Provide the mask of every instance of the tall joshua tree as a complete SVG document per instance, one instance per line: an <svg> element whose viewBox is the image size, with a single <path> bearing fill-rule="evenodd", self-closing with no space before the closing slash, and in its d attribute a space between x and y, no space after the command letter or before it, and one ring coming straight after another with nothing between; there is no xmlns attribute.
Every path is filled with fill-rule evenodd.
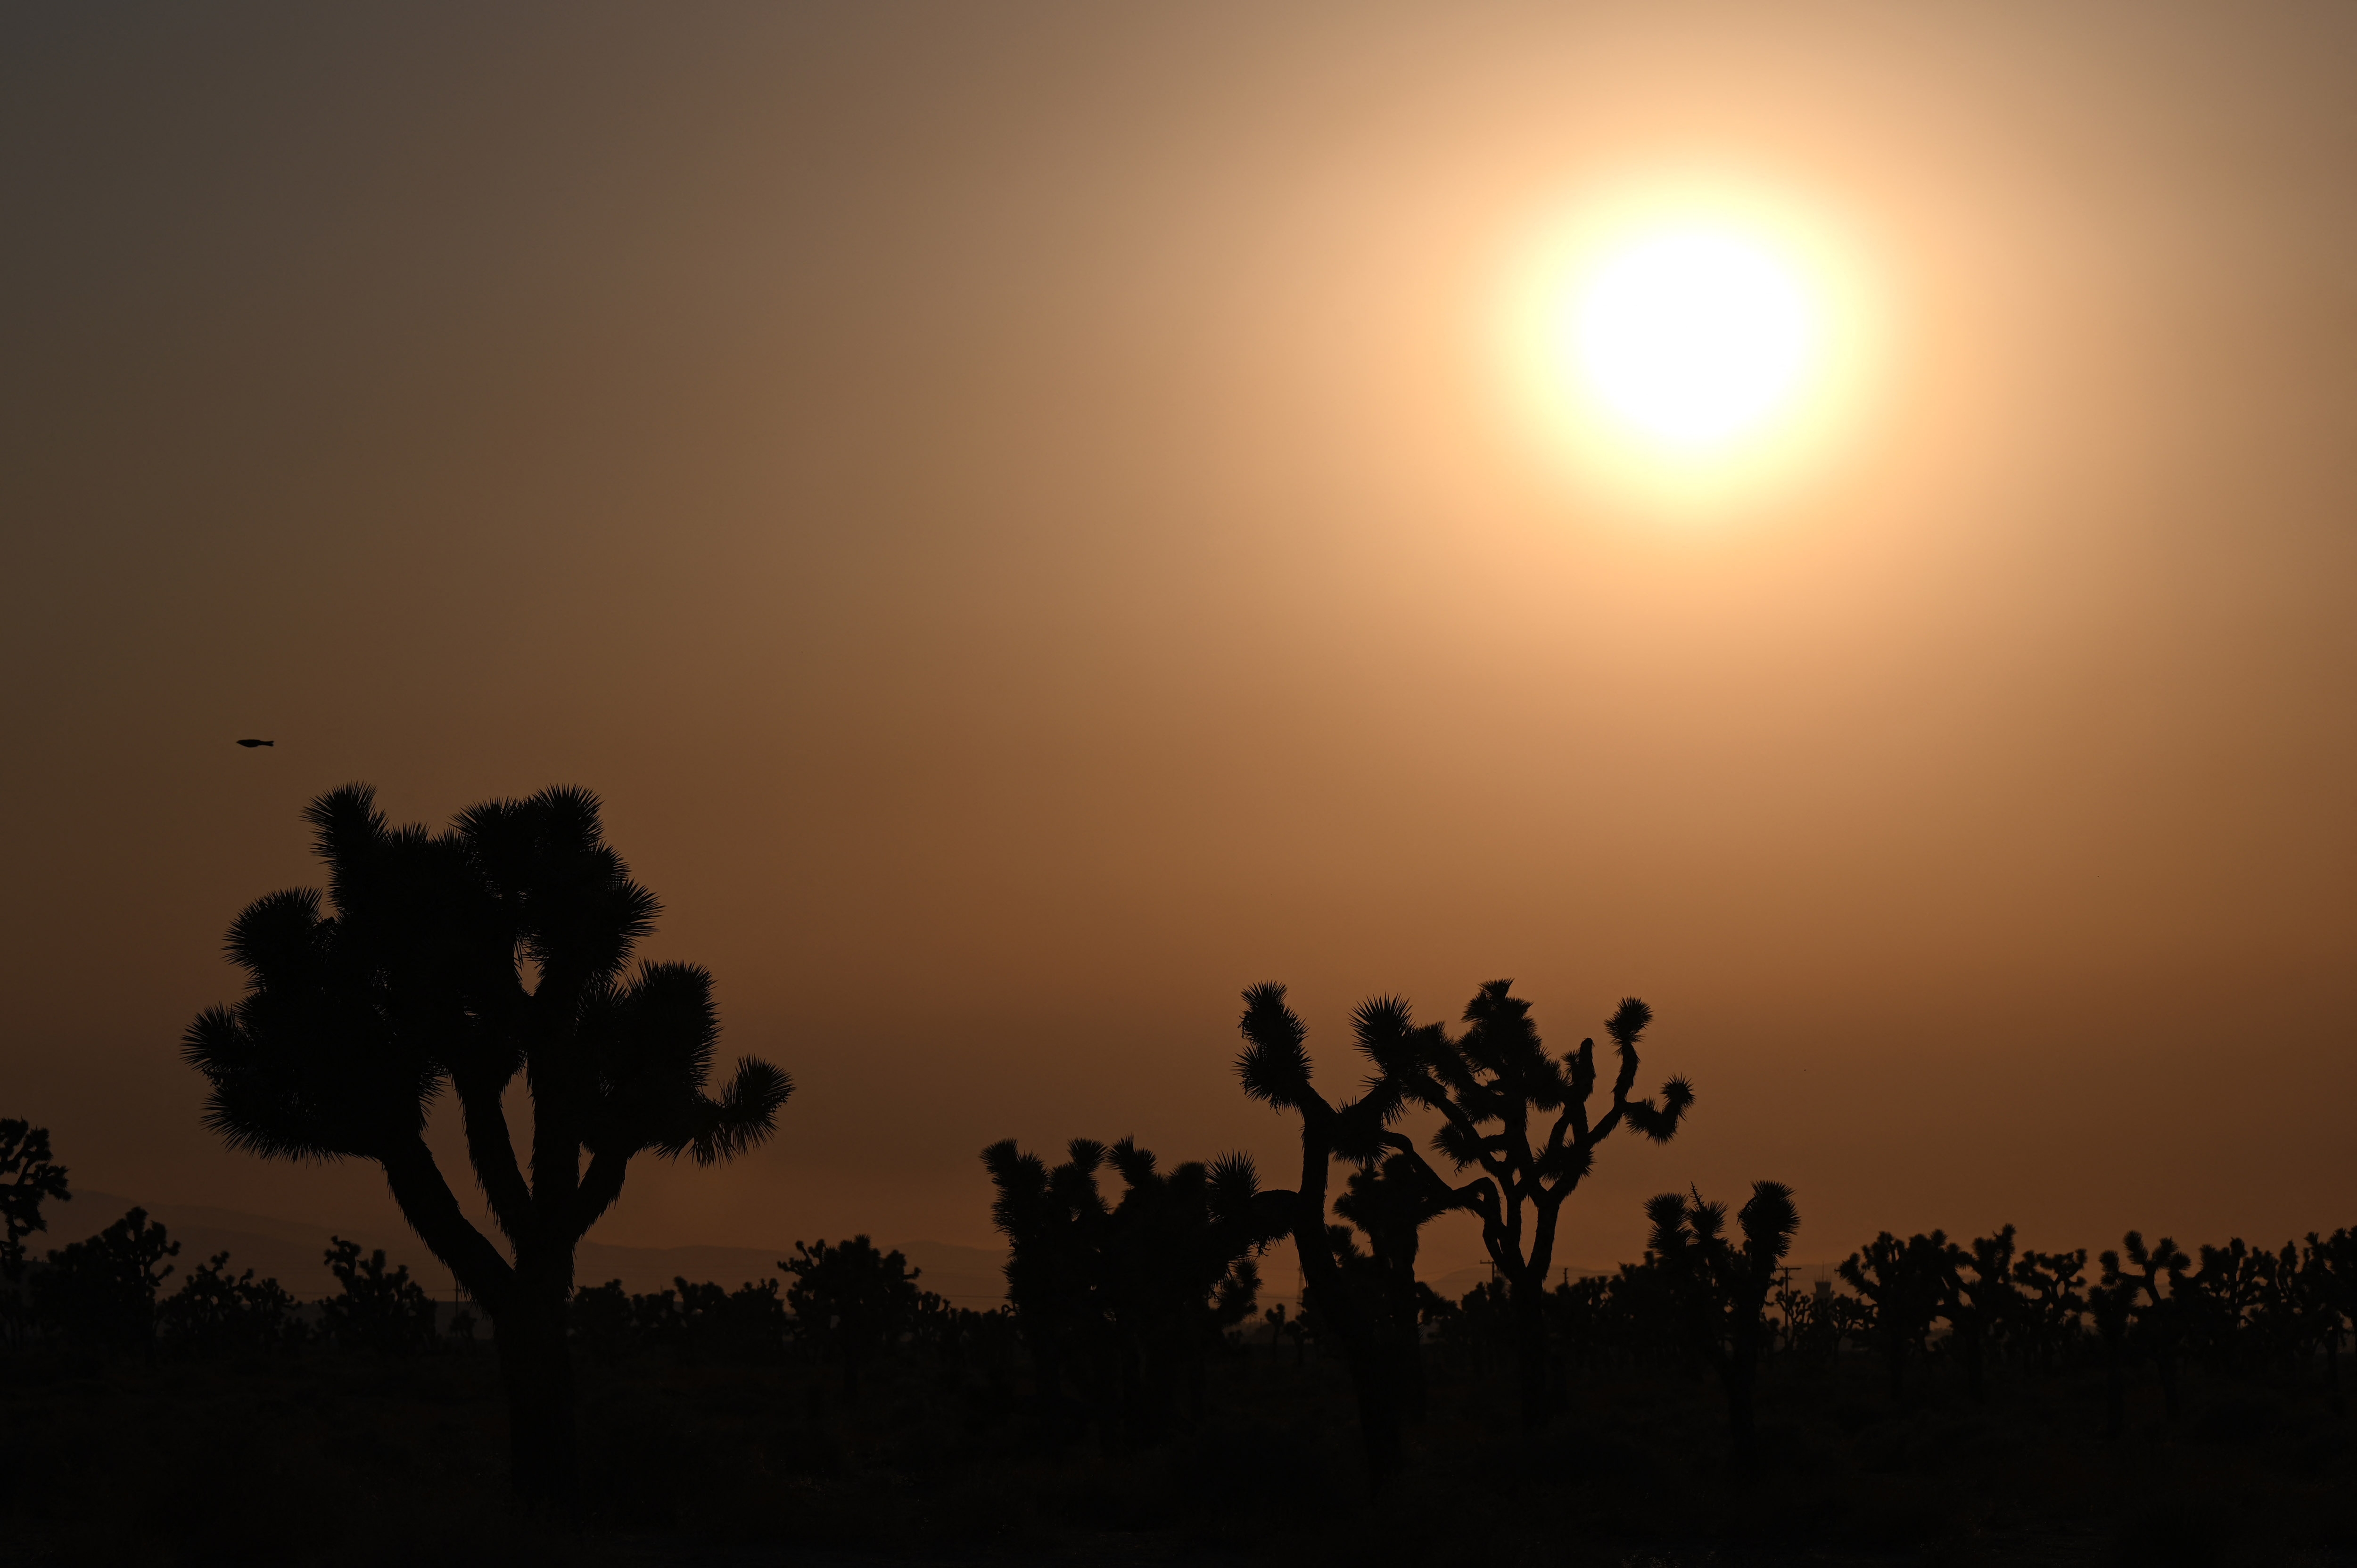
<svg viewBox="0 0 2357 1568"><path fill-rule="evenodd" d="M1337 1155L1363 1165L1382 1156L1382 1128L1402 1107L1399 1090L1387 1077L1378 1078L1358 1100L1335 1103L1314 1086L1304 1024L1286 1004L1285 986L1269 983L1247 989L1240 1028L1246 1043L1235 1064L1246 1095L1299 1115L1302 1161L1298 1188L1264 1190L1256 1201L1272 1211L1270 1232L1292 1234L1304 1281L1306 1304L1343 1350L1358 1408L1363 1455L1372 1486L1379 1493L1397 1470L1400 1455L1399 1373L1378 1305L1346 1278L1334 1231L1326 1219L1330 1165Z"/></svg>
<svg viewBox="0 0 2357 1568"><path fill-rule="evenodd" d="M242 1000L201 1013L185 1035L184 1054L211 1084L206 1123L231 1145L271 1158L375 1160L411 1225L491 1317L511 1415L512 1483L527 1498L564 1498L576 1484L574 1401L565 1321L577 1242L619 1196L630 1161L643 1151L718 1164L766 1138L792 1086L784 1072L748 1057L717 1097L705 1092L718 1028L706 971L682 963L630 963L660 906L604 841L597 798L571 788L470 808L444 832L388 826L366 785L322 795L307 811L329 886L270 894L246 908L229 931L229 955L248 975ZM430 1103L447 1089L460 1108L470 1165L507 1247L505 1252L466 1218L423 1137ZM502 1097L521 1074L533 1102L531 1145L520 1161Z"/></svg>
<svg viewBox="0 0 2357 1568"><path fill-rule="evenodd" d="M1661 1194L1647 1204L1651 1251L1674 1284L1683 1335L1718 1373L1727 1402L1731 1444L1738 1460L1749 1457L1754 1442L1753 1399L1759 1364L1767 1337L1764 1308L1800 1221L1792 1189L1780 1182L1760 1181L1736 1217L1740 1243L1727 1236L1726 1205L1703 1201L1697 1192Z"/></svg>
<svg viewBox="0 0 2357 1568"><path fill-rule="evenodd" d="M1654 1015L1642 1000L1624 998L1606 1025L1619 1060L1606 1103L1591 1112L1598 1076L1592 1037L1559 1058L1549 1055L1531 1019L1529 1003L1512 995L1510 979L1484 983L1464 1011L1465 1033L1453 1038L1438 1026L1416 1026L1405 1001L1389 996L1368 1001L1353 1016L1359 1045L1381 1070L1386 1110L1411 1103L1438 1112L1443 1120L1431 1145L1461 1174L1478 1166L1479 1176L1452 1187L1398 1132L1381 1132L1379 1144L1408 1158L1435 1195L1480 1217L1486 1250L1508 1287L1523 1425L1534 1429L1546 1423L1553 1402L1547 1373L1546 1292L1561 1207L1592 1168L1598 1146L1623 1127L1660 1144L1673 1138L1695 1095L1683 1076L1666 1079L1659 1100L1631 1098L1640 1067L1639 1041Z"/></svg>

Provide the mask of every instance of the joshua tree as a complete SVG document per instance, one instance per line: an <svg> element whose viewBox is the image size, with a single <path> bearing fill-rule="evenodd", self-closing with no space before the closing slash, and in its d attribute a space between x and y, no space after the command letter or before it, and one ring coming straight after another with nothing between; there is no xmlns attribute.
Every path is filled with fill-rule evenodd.
<svg viewBox="0 0 2357 1568"><path fill-rule="evenodd" d="M242 1000L202 1013L186 1034L185 1055L212 1084L206 1122L231 1145L269 1157L376 1160L410 1224L492 1319L511 1415L512 1483L528 1498L570 1495L576 1473L573 1385L565 1328L577 1242L619 1196L630 1160L646 1150L713 1165L766 1138L791 1085L775 1067L747 1058L718 1098L705 1092L718 1030L706 972L683 963L630 964L660 907L603 839L597 798L577 789L477 805L442 833L388 826L365 785L323 795L306 811L328 875L329 914L317 890L280 891L251 904L230 929L229 954L249 978ZM423 1138L429 1103L447 1088L456 1093L472 1167L511 1257L468 1220ZM521 1072L533 1101L527 1176L510 1135L501 1097Z"/></svg>
<svg viewBox="0 0 2357 1568"><path fill-rule="evenodd" d="M1839 1275L1873 1307L1873 1331L1885 1355L1890 1396L1894 1402L1903 1399L1905 1367L1910 1359L1921 1356L1932 1326L1951 1294L1954 1250L1936 1230L1928 1235L1913 1235L1902 1242L1887 1231L1839 1265Z"/></svg>
<svg viewBox="0 0 2357 1568"><path fill-rule="evenodd" d="M1791 1187L1779 1182L1760 1181L1736 1218L1743 1239L1738 1246L1726 1233L1726 1205L1703 1201L1697 1192L1661 1194L1647 1204L1652 1253L1674 1283L1679 1326L1689 1347L1703 1356L1718 1374L1727 1398L1732 1447L1738 1458L1748 1457L1752 1447L1754 1393L1758 1368L1767 1332L1764 1308L1800 1220Z"/></svg>
<svg viewBox="0 0 2357 1568"><path fill-rule="evenodd" d="M2138 1231L2130 1230L2123 1241L2132 1271L2122 1267L2120 1254L2106 1250L2100 1257L2105 1288L2126 1287L2126 1305L2140 1348L2153 1356L2162 1386L2166 1415L2173 1422L2180 1412L2177 1376L2178 1357L2189 1327L2185 1273L2192 1261L2165 1236L2148 1250Z"/></svg>
<svg viewBox="0 0 2357 1568"><path fill-rule="evenodd" d="M2064 1351L2083 1334L2082 1321L2090 1305L2083 1290L2087 1251L2082 1249L2052 1254L2026 1250L2013 1266L2013 1278L2019 1288L2016 1299L2029 1354L2049 1369L2059 1363Z"/></svg>
<svg viewBox="0 0 2357 1568"><path fill-rule="evenodd" d="M1945 1282L1949 1294L1941 1310L1952 1325L1953 1347L1965 1372L1969 1393L1975 1402L1982 1398L1984 1363L1988 1347L2007 1332L2016 1318L2018 1300L2012 1284L2016 1229L2008 1223L1996 1236L1975 1239L1965 1249L1952 1249Z"/></svg>
<svg viewBox="0 0 2357 1568"><path fill-rule="evenodd" d="M1108 1443L1150 1442L1167 1423L1175 1385L1183 1382L1191 1406L1200 1406L1202 1357L1254 1308L1259 1276L1251 1254L1282 1230L1259 1197L1256 1173L1243 1155L1160 1169L1153 1155L1126 1138L1110 1147L1082 1138L1069 1145L1067 1163L1051 1170L1007 1139L983 1155L998 1192L993 1216L1011 1244L1007 1293L1039 1370L1042 1398L1052 1406L1061 1380L1069 1376L1099 1408L1101 1434ZM1118 1204L1108 1202L1097 1187L1097 1171L1110 1163L1125 1187Z"/></svg>
<svg viewBox="0 0 2357 1568"><path fill-rule="evenodd" d="M919 1270L910 1268L901 1251L880 1252L863 1233L839 1244L795 1242L795 1257L780 1261L778 1266L793 1279L785 1294L799 1334L830 1348L844 1369L845 1400L857 1400L862 1373L915 1326L920 1305ZM683 1302L692 1302L691 1288L680 1281ZM705 1287L719 1296L718 1286Z"/></svg>
<svg viewBox="0 0 2357 1568"><path fill-rule="evenodd" d="M1327 1218L1329 1165L1337 1155L1363 1165L1382 1156L1383 1125L1402 1109L1401 1091L1385 1074L1361 1099L1336 1104L1313 1086L1304 1025L1286 1004L1285 986L1269 983L1247 989L1240 1028L1246 1043L1235 1064L1246 1095L1299 1115L1302 1161L1298 1188L1264 1192L1258 1201L1270 1210L1269 1232L1293 1235L1303 1276L1306 1311L1341 1349L1351 1379L1370 1483L1379 1492L1397 1470L1399 1460L1399 1372L1394 1362L1394 1343L1384 1336L1378 1305L1347 1278Z"/></svg>
<svg viewBox="0 0 2357 1568"><path fill-rule="evenodd" d="M1352 1174L1332 1208L1367 1237L1373 1304L1381 1333L1388 1339L1398 1380L1403 1416L1413 1424L1424 1421L1427 1403L1421 1349L1422 1296L1432 1294L1415 1279L1420 1229L1445 1210L1442 1196L1408 1156L1394 1154L1380 1164L1371 1164Z"/></svg>
<svg viewBox="0 0 2357 1568"><path fill-rule="evenodd" d="M1681 1076L1665 1080L1659 1102L1631 1098L1640 1067L1638 1042L1654 1015L1641 1000L1625 997L1606 1025L1620 1058L1607 1104L1592 1117L1588 1107L1598 1079L1592 1038L1558 1058L1549 1055L1529 1017L1529 1004L1511 994L1511 980L1485 983L1464 1011L1465 1033L1453 1038L1437 1026L1416 1026L1406 1002L1388 996L1369 1001L1353 1015L1358 1042L1383 1075L1368 1099L1387 1114L1405 1102L1437 1111L1443 1120L1432 1145L1460 1174L1478 1165L1480 1174L1461 1187L1450 1187L1399 1133L1381 1132L1377 1142L1412 1163L1439 1206L1466 1208L1480 1217L1486 1250L1510 1291L1523 1422L1528 1429L1544 1425L1551 1412L1545 1301L1561 1207L1592 1168L1597 1148L1621 1126L1657 1143L1669 1141L1695 1100L1692 1086Z"/></svg>
<svg viewBox="0 0 2357 1568"><path fill-rule="evenodd" d="M986 1147L981 1156L995 1186L994 1222L1010 1244L1005 1276L1019 1334L1033 1360L1039 1401L1052 1416L1060 1410L1067 1378L1085 1378L1103 1324L1095 1294L1102 1226L1109 1210L1095 1179L1104 1156L1103 1145L1088 1138L1071 1141L1066 1162L1050 1170L1039 1156L1023 1155L1012 1138Z"/></svg>
<svg viewBox="0 0 2357 1568"><path fill-rule="evenodd" d="M2357 1321L2357 1231L2344 1228L2321 1240L2316 1232L2309 1232L2300 1258L2301 1296L2326 1349L2328 1390L2331 1411L2337 1416L2346 1413L2340 1377L2340 1352L2344 1323Z"/></svg>
<svg viewBox="0 0 2357 1568"><path fill-rule="evenodd" d="M175 1270L166 1260L179 1253L181 1243L169 1240L164 1224L150 1221L144 1208L134 1208L97 1235L48 1253L48 1266L31 1277L35 1308L46 1326L85 1346L153 1353L157 1286Z"/></svg>
<svg viewBox="0 0 2357 1568"><path fill-rule="evenodd" d="M234 1276L228 1272L229 1252L221 1251L193 1269L175 1294L156 1305L157 1328L170 1342L202 1354L227 1351L259 1352L298 1339L303 1330L295 1298L273 1278L256 1279L253 1268Z"/></svg>
<svg viewBox="0 0 2357 1568"><path fill-rule="evenodd" d="M2118 1253L2107 1251L2100 1256L2100 1278L2086 1291L2087 1308L2102 1347L2105 1379L2105 1437L2117 1440L2125 1431L2125 1372L2135 1305L2141 1287L2136 1277L2122 1271Z"/></svg>
<svg viewBox="0 0 2357 1568"><path fill-rule="evenodd" d="M41 1210L44 1200L70 1201L67 1169L52 1163L48 1131L18 1119L0 1119L0 1276L12 1283L21 1278L25 1259L25 1238L47 1228Z"/></svg>
<svg viewBox="0 0 2357 1568"><path fill-rule="evenodd" d="M26 1262L25 1238L47 1228L41 1209L45 1200L70 1201L66 1169L52 1163L48 1131L19 1119L0 1119L0 1334L11 1345L19 1341L25 1332L26 1305L22 1291Z"/></svg>
<svg viewBox="0 0 2357 1568"><path fill-rule="evenodd" d="M426 1291L411 1279L406 1264L388 1267L386 1251L378 1248L365 1256L359 1243L333 1236L323 1260L339 1284L339 1294L322 1303L322 1332L345 1348L383 1356L402 1356L431 1345L436 1336L435 1304Z"/></svg>
<svg viewBox="0 0 2357 1568"><path fill-rule="evenodd" d="M2278 1256L2263 1249L2254 1250L2237 1236L2223 1246L2199 1245L2200 1269L2182 1280L2185 1337L2194 1350L2222 1365L2232 1365L2242 1356L2252 1335L2250 1320L2276 1288Z"/></svg>

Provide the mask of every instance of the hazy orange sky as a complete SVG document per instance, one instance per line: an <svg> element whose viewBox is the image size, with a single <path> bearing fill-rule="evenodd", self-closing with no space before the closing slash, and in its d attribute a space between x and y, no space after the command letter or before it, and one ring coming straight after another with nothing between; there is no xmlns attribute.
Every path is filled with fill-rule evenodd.
<svg viewBox="0 0 2357 1568"><path fill-rule="evenodd" d="M80 1185L394 1231L374 1168L271 1165L216 1146L177 1042L196 1009L235 993L220 938L246 899L311 877L301 804L361 779L404 821L561 781L602 793L611 837L669 910L651 950L713 968L728 1035L800 1080L775 1143L721 1175L640 1163L599 1240L766 1244L830 1234L987 1242L984 1144L1133 1133L1170 1159L1246 1146L1283 1173L1292 1124L1243 1100L1230 1069L1240 988L1288 982L1340 1087L1348 1008L1380 989L1451 1019L1481 980L1512 974L1560 1047L1634 992L1660 1014L1645 1075L1690 1074L1700 1103L1671 1146L1615 1143L1566 1218L1565 1263L1633 1256L1648 1193L1781 1177L1800 1190L1802 1257L1840 1257L1878 1229L2021 1227L2029 1245L2111 1245L2123 1228L2268 1240L2355 1220L2357 801L2357 12L2341 5L16 5L0 18L0 591L7 671L0 804L8 853L0 1112L48 1123ZM1888 356L1867 419L1816 482L1705 526L1652 523L1567 489L1509 431L1484 335L1518 235L1586 188L1669 170L1760 183L1841 227L1887 301ZM1475 1254L1461 1224L1427 1243L1438 1267Z"/></svg>

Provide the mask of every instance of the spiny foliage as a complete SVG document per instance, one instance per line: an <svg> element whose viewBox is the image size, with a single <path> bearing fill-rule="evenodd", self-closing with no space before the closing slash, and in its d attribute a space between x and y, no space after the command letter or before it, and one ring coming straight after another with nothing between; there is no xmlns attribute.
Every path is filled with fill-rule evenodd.
<svg viewBox="0 0 2357 1568"><path fill-rule="evenodd" d="M1405 999L1378 996L1353 1014L1355 1042L1378 1072L1368 1097L1385 1121L1410 1105L1439 1113L1430 1148L1471 1180L1452 1187L1401 1133L1378 1131L1373 1144L1405 1157L1440 1203L1476 1214L1491 1260L1515 1299L1525 1425L1540 1426L1552 1412L1542 1308L1562 1205L1593 1168L1599 1144L1623 1126L1658 1144L1673 1138L1695 1097L1684 1077L1668 1078L1656 1100L1631 1097L1641 1065L1640 1043L1654 1015L1642 1000L1624 997L1605 1025L1617 1054L1616 1070L1605 1102L1591 1110L1599 1079L1592 1038L1559 1057L1549 1054L1530 1015L1530 1004L1512 994L1512 981L1497 980L1482 984L1463 1011L1464 1032L1454 1036L1437 1025L1417 1026ZM1371 1155L1344 1145L1346 1158Z"/></svg>
<svg viewBox="0 0 2357 1568"><path fill-rule="evenodd" d="M536 1099L559 1079L587 1150L622 1159L646 1149L714 1164L761 1140L791 1090L784 1073L748 1058L717 1098L705 1094L718 1032L707 972L691 964L629 962L660 907L602 839L597 800L584 790L561 789L471 808L445 833L388 825L367 785L350 785L317 799L306 811L329 886L274 893L253 902L231 925L228 953L249 977L243 1000L203 1012L186 1036L185 1054L213 1086L206 1122L233 1146L276 1158L392 1157L406 1151L421 1132L429 1102L449 1083L474 1107L529 1067ZM494 1199L518 1196L501 1181Z"/></svg>
<svg viewBox="0 0 2357 1568"><path fill-rule="evenodd" d="M1647 1204L1651 1254L1668 1279L1674 1333L1716 1369L1726 1391L1732 1440L1739 1452L1751 1443L1753 1391L1763 1346L1766 1305L1801 1219L1792 1189L1780 1182L1760 1181L1736 1218L1740 1241L1727 1235L1726 1205L1704 1200L1697 1191L1661 1194Z"/></svg>
<svg viewBox="0 0 2357 1568"><path fill-rule="evenodd" d="M1254 1310L1259 1281L1253 1253L1282 1230L1270 1227L1252 1162L1241 1154L1161 1169L1154 1155L1126 1137L1109 1147L1088 1138L1071 1141L1065 1162L1052 1168L1007 1139L986 1148L982 1156L995 1186L994 1220L1009 1243L1008 1297L1046 1391L1070 1384L1108 1433L1128 1440L1149 1438L1166 1423L1180 1385L1198 1372L1202 1356ZM1097 1177L1109 1167L1124 1183L1118 1201L1107 1198Z"/></svg>

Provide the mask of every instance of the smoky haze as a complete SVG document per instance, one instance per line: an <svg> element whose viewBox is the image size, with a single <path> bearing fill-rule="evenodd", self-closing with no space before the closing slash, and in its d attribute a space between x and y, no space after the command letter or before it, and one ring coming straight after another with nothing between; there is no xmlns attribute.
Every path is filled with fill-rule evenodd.
<svg viewBox="0 0 2357 1568"><path fill-rule="evenodd" d="M0 808L10 846L0 1112L46 1123L81 1186L335 1224L418 1255L369 1166L275 1166L218 1147L176 1046L194 1011L235 993L221 935L248 898L314 878L298 811L317 791L365 779L403 822L561 781L601 793L610 838L667 908L652 952L712 968L727 1035L800 1081L773 1144L720 1173L642 1162L595 1240L627 1247L762 1245L844 1233L989 1243L985 1143L1135 1135L1169 1160L1241 1147L1286 1172L1288 1122L1243 1100L1231 1073L1241 987L1286 981L1339 1085L1349 1008L1379 990L1451 1020L1480 982L1511 974L1559 1049L1634 993L1658 1010L1646 1070L1690 1075L1700 1103L1675 1144L1616 1143L1566 1213L1565 1262L1633 1256L1647 1193L1777 1177L1799 1189L1802 1257L1840 1256L1878 1229L2021 1227L2030 1245L2108 1245L2125 1227L2276 1241L2348 1218L2352 1069L2357 350L2357 16L2337 7L935 5L87 8L51 5L0 19L0 628L8 667ZM1712 526L1663 526L1564 490L1508 430L1482 331L1517 234L1587 183L1658 169L1732 171L1830 215L1880 283L1890 338L1871 415L1817 483ZM1470 1262L1476 1239L1442 1228L1427 1272Z"/></svg>

